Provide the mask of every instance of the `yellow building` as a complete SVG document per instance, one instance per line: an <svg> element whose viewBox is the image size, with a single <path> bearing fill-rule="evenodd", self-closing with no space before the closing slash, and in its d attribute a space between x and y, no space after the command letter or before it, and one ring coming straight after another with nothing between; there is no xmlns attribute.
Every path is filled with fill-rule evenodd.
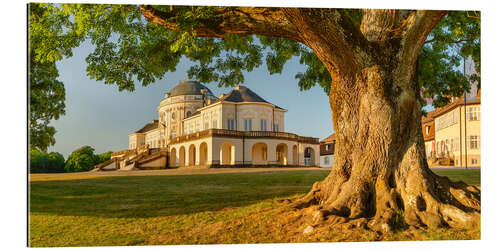
<svg viewBox="0 0 500 250"><path fill-rule="evenodd" d="M245 86L237 86L227 94L216 97L206 86L194 81L182 81L167 94L157 108L159 119L147 124L142 128L128 135L129 139L128 149L113 153L110 161L95 167L101 170L110 170L117 169L124 170L171 167L215 167L280 166L318 166L320 157L319 139L285 132L285 121L284 117L287 110L267 101Z"/></svg>
<svg viewBox="0 0 500 250"><path fill-rule="evenodd" d="M422 118L422 128L426 150L426 154L428 161L431 166L441 166L446 165L460 167L480 167L481 163L480 135L480 108L481 102L479 89L476 96L468 94L466 98L453 98L450 104L430 112L426 116Z"/></svg>

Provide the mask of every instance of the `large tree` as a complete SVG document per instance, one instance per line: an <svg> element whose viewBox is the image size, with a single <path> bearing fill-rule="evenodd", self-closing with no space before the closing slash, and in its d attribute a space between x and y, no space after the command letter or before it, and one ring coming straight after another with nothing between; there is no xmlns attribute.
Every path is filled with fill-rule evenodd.
<svg viewBox="0 0 500 250"><path fill-rule="evenodd" d="M29 44L28 48L29 62L29 132L29 140L31 148L46 151L48 147L55 144L55 140L54 136L56 132L55 128L48 125L52 120L56 120L65 114L65 90L63 82L58 80L59 73L56 66L56 61L60 60L65 56L71 56L73 48L79 45L84 38L75 34L74 30L69 28L71 23L67 15L58 14L58 10L55 6L43 4L29 4Z"/></svg>
<svg viewBox="0 0 500 250"><path fill-rule="evenodd" d="M188 72L190 77L206 82L216 82L220 85L229 86L244 83L244 72L252 70L266 62L270 74L281 73L286 61L298 56L301 63L308 66L307 70L296 75L300 89L307 89L318 83L329 96L334 130L337 136L336 158L330 174L325 180L315 183L309 193L291 204L312 218L314 224L327 220L340 222L355 221L375 229L389 229L392 224L403 223L413 226L469 226L479 222L480 204L480 193L477 188L454 182L434 174L426 163L421 126L422 93L438 100L436 105L444 105L450 96L462 94L469 86L468 81L457 69L461 57L472 56L479 70L479 13L420 10L356 10L309 8L202 7L186 6L79 5L63 5L51 10L53 15L72 20L67 27L68 31L90 39L97 48L87 57L89 77L118 85L120 90L134 90L136 79L145 86L164 76L167 71L174 71L182 56L196 63Z"/></svg>

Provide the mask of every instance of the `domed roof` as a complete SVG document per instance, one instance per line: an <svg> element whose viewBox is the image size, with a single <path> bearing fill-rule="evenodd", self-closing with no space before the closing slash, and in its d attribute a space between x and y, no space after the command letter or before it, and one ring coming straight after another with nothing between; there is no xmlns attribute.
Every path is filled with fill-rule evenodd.
<svg viewBox="0 0 500 250"><path fill-rule="evenodd" d="M205 89L208 95L213 95L213 94L210 89L196 81L180 81L179 84L170 91L170 96L192 95L202 95L201 90Z"/></svg>

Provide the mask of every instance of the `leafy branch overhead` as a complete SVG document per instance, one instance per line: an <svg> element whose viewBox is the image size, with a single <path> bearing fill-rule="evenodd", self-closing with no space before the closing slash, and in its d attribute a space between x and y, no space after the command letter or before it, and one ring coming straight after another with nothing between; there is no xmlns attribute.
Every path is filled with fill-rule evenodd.
<svg viewBox="0 0 500 250"><path fill-rule="evenodd" d="M55 62L72 55L72 49L88 39L96 49L86 58L88 65L86 71L90 78L118 86L119 90L135 91L135 81L145 86L165 77L166 72L174 72L182 57L192 61L193 65L188 71L188 77L204 82L215 82L220 86L232 86L245 83L244 74L266 64L269 74L281 74L287 61L297 58L307 69L303 72L296 72L295 77L301 90L306 90L318 84L326 93L330 93L331 75L312 48L301 40L300 26L291 23L282 8L224 7L194 6L158 6L31 3L29 7L29 40L31 103L30 123L31 139L41 150L54 143L53 135L56 131L48 126L50 120L57 119L64 114L64 103L65 99L63 83L57 80L58 74ZM419 84L425 88L425 97L436 97L436 104L443 105L449 95L459 95L469 86L459 71L460 58L472 56L478 73L480 70L480 17L478 12L449 12L432 31L419 55L418 74ZM356 46L352 41L367 41L359 38L370 34L360 34L362 19L366 13L361 10L318 9L331 16L339 16L340 23L353 32L346 34L351 37L351 42L338 40L331 48L346 48L335 56L347 59L353 55L346 53ZM37 135L46 133L48 140ZM415 11L406 11L404 15L410 15Z"/></svg>
<svg viewBox="0 0 500 250"><path fill-rule="evenodd" d="M91 78L103 81L107 84L116 84L120 90L135 90L134 81L136 79L145 86L163 77L166 72L175 71L177 65L183 56L196 63L188 72L189 77L205 82L216 82L221 86L230 86L244 83L244 73L251 71L265 63L271 74L281 73L285 63L295 57L300 57L300 63L307 65L307 71L295 74L302 89L307 89L319 83L327 92L331 81L330 76L310 48L298 41L297 30L285 20L279 8L163 6L111 5L63 4L51 7L50 16L65 20L66 33L77 36L75 46L88 37L97 48L87 58L88 65L87 72ZM479 19L467 18L467 12L450 12L431 33L432 43L426 45L420 56L422 66L429 64L447 66L439 72L444 73L455 72L451 66L456 66L456 57L472 55L475 61L479 63ZM359 25L362 14L361 10L347 10L344 15ZM443 85L441 79L431 79L428 74L422 74L422 85L428 87L436 82ZM450 49L459 46L460 52L455 54L450 53ZM48 55L60 59L62 55ZM62 54L70 57L70 51ZM461 39L461 44L452 43Z"/></svg>

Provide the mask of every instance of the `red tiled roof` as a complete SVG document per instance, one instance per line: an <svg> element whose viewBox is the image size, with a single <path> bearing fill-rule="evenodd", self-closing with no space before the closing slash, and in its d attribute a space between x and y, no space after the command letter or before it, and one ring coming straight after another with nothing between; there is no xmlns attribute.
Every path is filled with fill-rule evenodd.
<svg viewBox="0 0 500 250"><path fill-rule="evenodd" d="M332 134L324 139L320 141L320 143L331 142L336 140L336 136L334 132L333 134Z"/></svg>

